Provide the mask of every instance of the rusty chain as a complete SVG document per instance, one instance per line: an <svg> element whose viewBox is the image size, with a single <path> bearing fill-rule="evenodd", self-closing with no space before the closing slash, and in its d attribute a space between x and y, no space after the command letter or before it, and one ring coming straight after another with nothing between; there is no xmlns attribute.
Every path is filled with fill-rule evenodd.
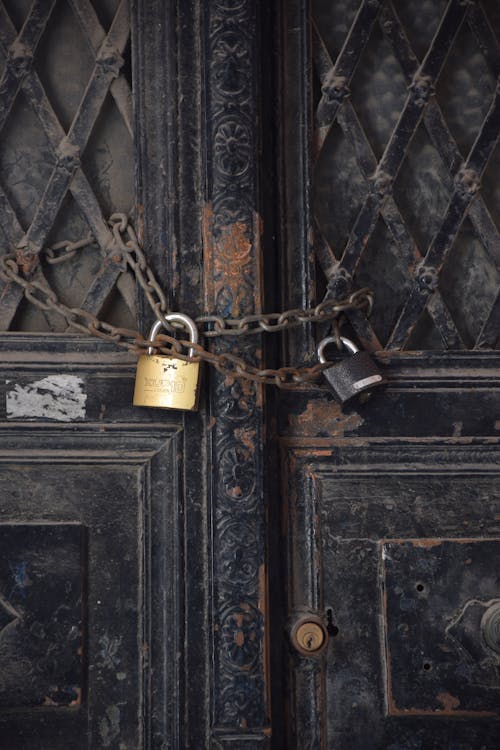
<svg viewBox="0 0 500 750"><path fill-rule="evenodd" d="M147 340L139 332L106 323L89 311L63 304L44 279L27 278L22 274L23 260L17 253L0 256L0 277L7 282L12 282L23 288L24 295L32 304L45 311L51 310L63 316L71 327L80 332L101 338L136 354L143 354L151 345L159 353L185 360L204 361L226 376L239 377L258 383L275 385L284 390L303 386L314 387L313 381L329 363L319 363L311 367L282 367L278 369L259 369L232 353L213 353L198 344L163 334L157 335L154 341ZM348 310L364 310L369 316L373 303L373 293L367 289L361 289L342 301L325 301L313 308L288 310L284 312L248 315L238 319L209 315L198 316L195 321L204 337L247 335L266 332L278 332L307 323L338 322L339 316ZM113 214L109 221L113 235L113 255L118 250L134 274L155 316L162 321L162 315L168 312L167 300L147 261L134 229L126 214ZM96 242L89 236L76 242L60 242L43 251L48 263L57 264L70 260L80 250ZM194 348L195 358L184 352Z"/></svg>

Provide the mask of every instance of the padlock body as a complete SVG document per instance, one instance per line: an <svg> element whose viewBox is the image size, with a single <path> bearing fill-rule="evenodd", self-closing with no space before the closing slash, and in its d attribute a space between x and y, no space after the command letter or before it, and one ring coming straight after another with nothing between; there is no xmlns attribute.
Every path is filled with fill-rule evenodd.
<svg viewBox="0 0 500 750"><path fill-rule="evenodd" d="M366 351L361 351L353 355L349 356L337 363L332 363L331 367L323 371L323 375L328 382L334 394L340 402L344 404L357 396L370 391L377 386L382 385L385 381L377 365Z"/></svg>
<svg viewBox="0 0 500 750"><path fill-rule="evenodd" d="M133 402L133 406L155 407L169 409L196 410L198 405L200 362L191 362L171 357L145 354L138 358Z"/></svg>

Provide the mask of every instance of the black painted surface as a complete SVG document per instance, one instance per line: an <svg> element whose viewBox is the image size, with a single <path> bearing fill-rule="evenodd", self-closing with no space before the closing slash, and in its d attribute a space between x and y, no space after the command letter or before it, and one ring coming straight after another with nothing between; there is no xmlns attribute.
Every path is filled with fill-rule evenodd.
<svg viewBox="0 0 500 750"><path fill-rule="evenodd" d="M0 525L0 709L42 706L65 706L78 705L85 699L82 661L85 651L86 624L84 614L85 573L87 569L85 529L80 525Z"/></svg>
<svg viewBox="0 0 500 750"><path fill-rule="evenodd" d="M487 641L486 617L495 613L500 597L499 539L448 539L443 541L434 537L430 539L390 541L382 542L383 582L386 597L385 618L386 658L390 666L388 690L391 713L453 712L457 716L467 712L499 714L498 695L498 661L500 644L494 627ZM470 503L475 504L492 503L491 486L482 478L470 488ZM444 480L436 491L449 494L445 491L458 483Z"/></svg>
<svg viewBox="0 0 500 750"><path fill-rule="evenodd" d="M342 412L327 390L267 394L242 381L208 373L201 414L185 415L130 408L134 359L97 341L66 334L37 338L9 333L0 340L0 434L2 498L0 517L0 640L16 635L4 658L22 646L34 668L0 698L0 738L10 750L163 750L183 747L366 750L489 750L499 744L498 719L464 712L497 711L498 660L484 633L495 613L498 524L498 356L489 351L429 353L428 349L496 346L498 332L496 192L493 148L498 128L498 107L488 97L464 120L455 74L479 46L485 93L499 69L491 3L447 3L314 2L317 30L310 30L311 4L305 0L266 4L238 0L134 1L131 16L137 170L137 230L172 307L195 315L206 308L226 315L315 304L325 291L342 294L352 281L374 285L377 305L370 323L355 315L350 321L360 340L372 348L403 346L425 350L376 357L389 383L367 403ZM79 201L90 224L101 225L74 159L58 164L29 236L40 244L49 231L67 187ZM331 637L326 650L311 659L294 653L287 638L292 623L309 612L322 617ZM265 353L276 364L311 362L323 328L293 331L282 346L270 338ZM5 70L7 105L21 85L27 103L46 103L31 69L25 76L17 53ZM2 237L14 248L24 232L1 191ZM109 81L101 75L80 122L87 132ZM102 284L89 291L88 305L97 308L116 281L111 269ZM249 339L231 343L230 350L260 362L260 345ZM51 4L39 2L40 28L28 27L23 37L33 48ZM18 307L19 295L7 290L0 303L7 321ZM5 2L19 29L30 8ZM277 434L281 435L283 492L279 495ZM412 605L401 610L401 592L417 587ZM139 324L148 327L152 314L139 299ZM41 588L28 587L25 599L16 582L38 580ZM62 135L46 110L54 147ZM269 545L271 549L271 609L267 609ZM40 656L42 640L57 659ZM389 105L380 78L391 84ZM432 589L424 571L436 570ZM10 44L5 23L0 40Z"/></svg>
<svg viewBox="0 0 500 750"><path fill-rule="evenodd" d="M408 439L381 441L352 437L345 439L298 440L286 449L287 464L291 469L287 484L286 531L289 556L288 615L292 622L305 610L323 617L331 632L327 650L308 659L291 654L291 708L289 728L289 747L319 747L391 749L460 747L469 750L496 747L500 739L498 716L498 655L493 627L493 648L485 642L483 617L488 610L493 617L500 587L497 564L500 502L498 439Z"/></svg>
<svg viewBox="0 0 500 750"><path fill-rule="evenodd" d="M1 739L10 750L29 750L110 748L136 750L140 747L159 747L174 734L177 715L176 702L177 678L172 667L165 673L157 668L178 644L177 619L181 602L178 582L179 544L175 512L178 498L175 477L178 464L176 429L122 426L117 430L85 424L78 429L39 422L35 425L2 425L0 451L2 508L0 514L1 566L0 593L4 602L0 639L4 679L0 710ZM167 706L163 699L166 681L171 699ZM11 623L6 622L12 607L17 614ZM168 623L162 613L172 613Z"/></svg>

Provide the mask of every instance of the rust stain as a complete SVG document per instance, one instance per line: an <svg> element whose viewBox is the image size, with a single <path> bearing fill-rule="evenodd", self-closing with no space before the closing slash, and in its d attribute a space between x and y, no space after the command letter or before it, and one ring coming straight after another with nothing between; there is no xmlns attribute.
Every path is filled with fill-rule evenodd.
<svg viewBox="0 0 500 750"><path fill-rule="evenodd" d="M80 687L76 687L75 689L76 697L73 701L71 701L69 705L72 706L77 706L81 705L82 699L82 691Z"/></svg>
<svg viewBox="0 0 500 750"><path fill-rule="evenodd" d="M396 707L392 708L393 704L391 700L391 710L388 712L390 716L444 716L467 717L491 717L499 715L495 712L491 711L456 710L426 709L410 708L412 709L400 709Z"/></svg>
<svg viewBox="0 0 500 750"><path fill-rule="evenodd" d="M246 719L244 718L243 717L240 721L240 728L244 730L246 730L248 726L248 723Z"/></svg>
<svg viewBox="0 0 500 750"><path fill-rule="evenodd" d="M329 437L342 437L347 433L353 432L365 422L358 413L343 414L340 404L332 402L327 404L323 401L309 401L305 410L299 414L289 416L289 424L291 429L299 431L303 436L315 436L322 433L327 433Z"/></svg>
<svg viewBox="0 0 500 750"><path fill-rule="evenodd" d="M408 540L414 547L423 548L427 549L439 546L442 544L443 540L439 539L419 539L417 540Z"/></svg>
<svg viewBox="0 0 500 750"><path fill-rule="evenodd" d="M242 630L238 630L234 635L234 641L240 648L244 645L245 638L244 634Z"/></svg>
<svg viewBox="0 0 500 750"><path fill-rule="evenodd" d="M262 287L260 261L260 235L262 228L260 217L254 212L251 225L238 221L220 226L214 232L214 214L212 204L207 204L203 211L202 223L204 254L204 292L206 309L226 313L235 318L261 310L261 291Z"/></svg>
<svg viewBox="0 0 500 750"><path fill-rule="evenodd" d="M454 711L460 704L460 700L449 693L445 692L441 692L436 696L437 700L442 704L445 711Z"/></svg>
<svg viewBox="0 0 500 750"><path fill-rule="evenodd" d="M208 421L206 431L209 432L215 427L217 421L215 417L215 416L212 415Z"/></svg>
<svg viewBox="0 0 500 750"><path fill-rule="evenodd" d="M235 429L234 434L237 440L238 440L248 449L251 454L255 453L256 430L243 427Z"/></svg>
<svg viewBox="0 0 500 750"><path fill-rule="evenodd" d="M136 223L137 237L140 245L144 247L144 224L145 226L144 217L144 204L138 203L136 209Z"/></svg>

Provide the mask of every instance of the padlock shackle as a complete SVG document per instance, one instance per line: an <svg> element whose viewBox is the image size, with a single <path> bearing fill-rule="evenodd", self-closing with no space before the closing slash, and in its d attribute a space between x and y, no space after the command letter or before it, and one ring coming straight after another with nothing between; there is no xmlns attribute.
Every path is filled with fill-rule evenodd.
<svg viewBox="0 0 500 750"><path fill-rule="evenodd" d="M194 344L198 344L199 336L198 329L195 322L187 315L180 313L172 312L174 313L162 314L161 317L152 326L149 336L149 340L153 341L161 328L166 328L168 323L178 323L188 330L190 342ZM194 348L190 348L188 352L190 357L195 357L195 352ZM148 355L153 354L153 347L148 347Z"/></svg>
<svg viewBox="0 0 500 750"><path fill-rule="evenodd" d="M329 345L333 343L337 343L337 337L331 336L325 338L321 340L317 348L317 355L320 363L325 364L327 360L324 355L324 349ZM345 337L341 336L340 339L341 342L344 346L351 354L355 354L359 352L359 349L353 341Z"/></svg>

